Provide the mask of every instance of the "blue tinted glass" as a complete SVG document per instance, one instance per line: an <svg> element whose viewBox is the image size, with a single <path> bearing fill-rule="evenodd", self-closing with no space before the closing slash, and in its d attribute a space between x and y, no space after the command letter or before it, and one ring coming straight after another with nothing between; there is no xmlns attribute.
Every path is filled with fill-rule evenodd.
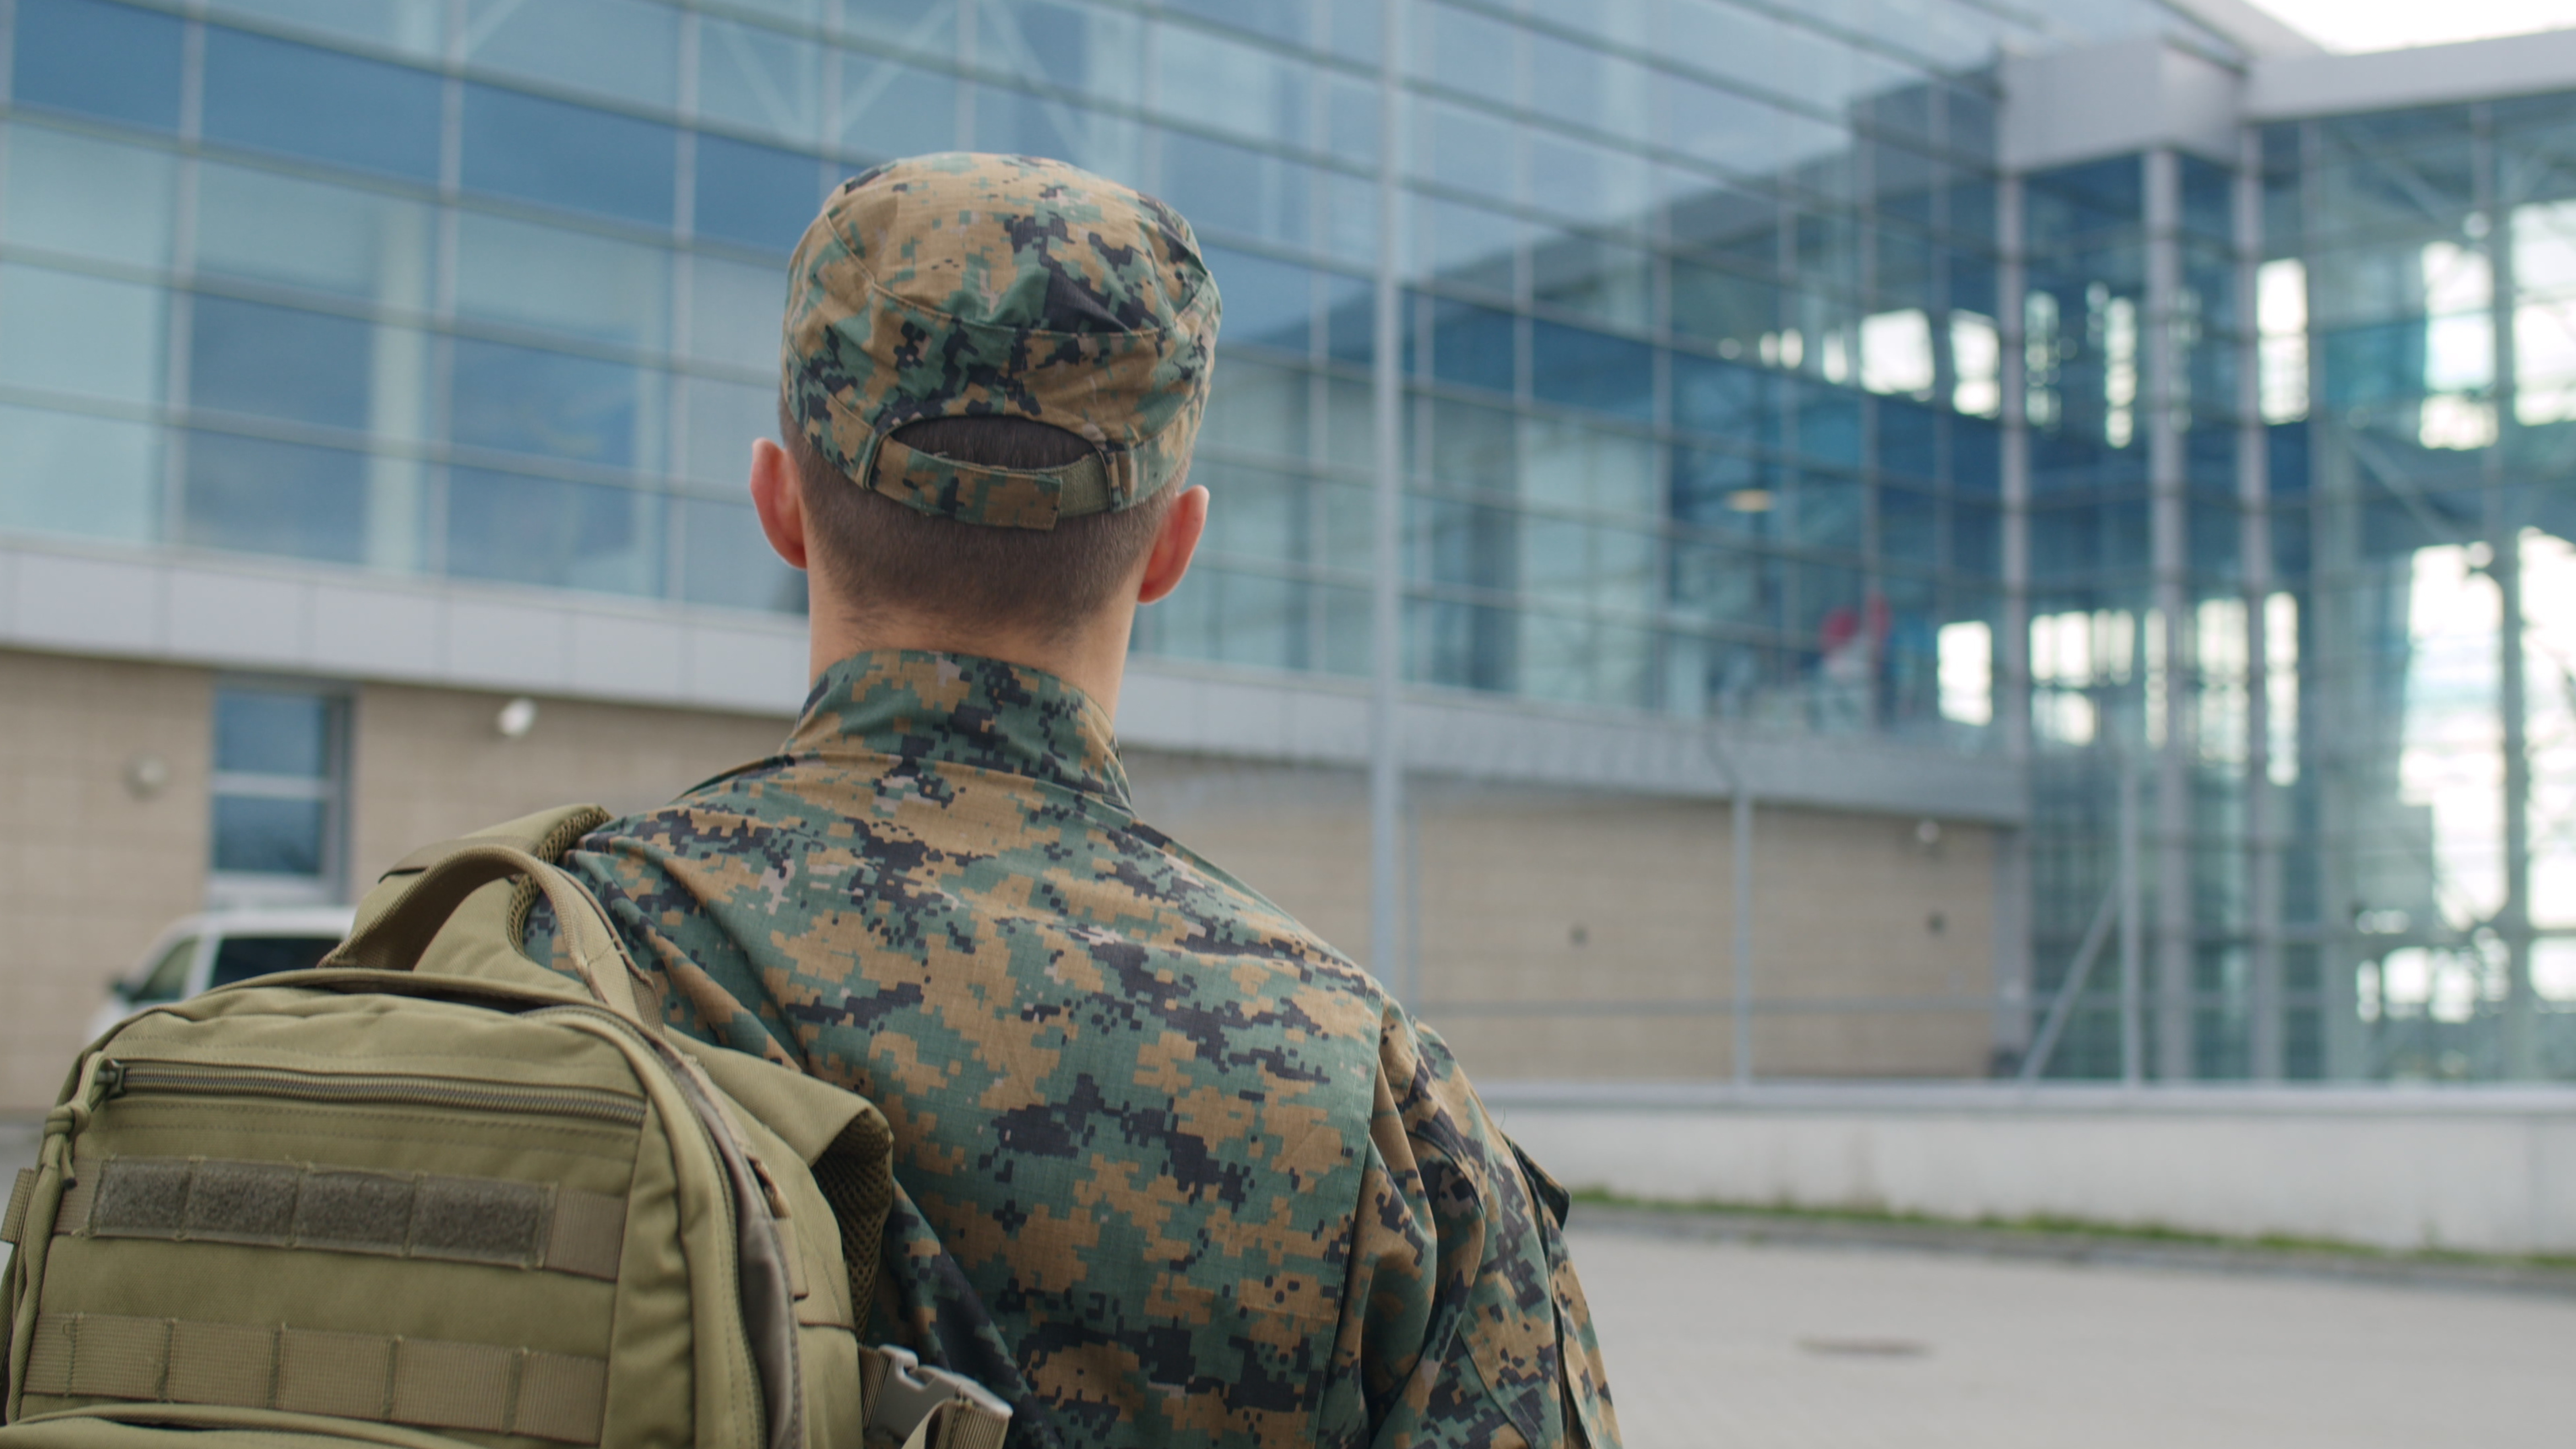
<svg viewBox="0 0 2576 1449"><path fill-rule="evenodd" d="M463 182L468 188L666 227L672 221L676 178L676 136L671 127L470 83L464 93Z"/></svg>
<svg viewBox="0 0 2576 1449"><path fill-rule="evenodd" d="M639 465L638 432L646 375L629 365L461 338L456 342L450 437L460 445L548 455L608 467Z"/></svg>
<svg viewBox="0 0 2576 1449"><path fill-rule="evenodd" d="M1862 444L1861 394L1845 389L1808 382L1797 385L1796 443L1798 451L1816 459L1856 467L1861 464Z"/></svg>
<svg viewBox="0 0 2576 1449"><path fill-rule="evenodd" d="M167 131L177 129L181 89L182 26L177 18L95 0L19 0L16 11L12 99L19 104L58 108Z"/></svg>
<svg viewBox="0 0 2576 1449"><path fill-rule="evenodd" d="M1837 475L1810 473L1801 476L1793 492L1792 540L1811 547L1854 553L1861 552L1866 489L1859 481Z"/></svg>
<svg viewBox="0 0 2576 1449"><path fill-rule="evenodd" d="M1507 392L1514 388L1515 360L1514 322L1512 314L1445 300L1434 303L1432 374L1439 380Z"/></svg>
<svg viewBox="0 0 2576 1449"><path fill-rule="evenodd" d="M1882 398L1878 404L1877 435L1879 465L1885 470L1928 480L1936 476L1939 447L1937 413L1932 409L1891 398Z"/></svg>
<svg viewBox="0 0 2576 1449"><path fill-rule="evenodd" d="M805 582L799 572L788 567L770 548L749 505L690 498L676 503L683 534L682 596L693 602L801 614L806 604Z"/></svg>
<svg viewBox="0 0 2576 1449"><path fill-rule="evenodd" d="M221 689L216 696L214 727L214 759L216 771L322 779L328 772L329 702L312 694Z"/></svg>
<svg viewBox="0 0 2576 1449"><path fill-rule="evenodd" d="M868 55L847 52L842 59L843 100L836 130L843 146L870 156L891 157L954 149L956 133L956 80L951 76Z"/></svg>
<svg viewBox="0 0 2576 1449"><path fill-rule="evenodd" d="M323 801L256 797L216 796L213 801L213 868L225 872L318 876L322 871L325 807Z"/></svg>
<svg viewBox="0 0 2576 1449"><path fill-rule="evenodd" d="M1653 349L1646 344L1546 321L1532 323L1532 395L1544 401L1589 408L1642 420L1651 420L1654 414Z"/></svg>
<svg viewBox="0 0 2576 1449"><path fill-rule="evenodd" d="M821 171L813 157L703 134L696 145L694 224L696 233L785 253L792 249L817 212L822 196Z"/></svg>
<svg viewBox="0 0 2576 1449"><path fill-rule="evenodd" d="M354 452L198 432L188 437L181 541L194 545L339 562L359 562L364 552L367 514L363 456Z"/></svg>
<svg viewBox="0 0 2576 1449"><path fill-rule="evenodd" d="M1334 359L1362 366L1370 365L1374 355L1375 321L1375 288L1367 279L1327 273L1325 309L1328 352Z"/></svg>
<svg viewBox="0 0 2576 1449"><path fill-rule="evenodd" d="M1940 542L1936 501L1929 495L1898 487L1882 487L1879 491L1879 512L1878 521L1880 557L1887 562L1930 568L1939 562Z"/></svg>
<svg viewBox="0 0 2576 1449"><path fill-rule="evenodd" d="M190 330L192 402L196 407L279 417L318 425L363 430L368 424L373 329L364 321L210 296L196 298Z"/></svg>
<svg viewBox="0 0 2576 1449"><path fill-rule="evenodd" d="M1225 231L1302 246L1307 243L1310 171L1305 167L1240 147L1173 132L1163 137L1162 197L1182 212L1200 232Z"/></svg>
<svg viewBox="0 0 2576 1449"><path fill-rule="evenodd" d="M1298 353L1307 352L1311 302L1310 273L1306 268L1224 248L1204 247L1203 257L1220 290L1225 309L1221 337L1228 343L1254 345Z"/></svg>
<svg viewBox="0 0 2576 1449"><path fill-rule="evenodd" d="M1958 572L1984 578L2000 577L2001 537L2001 512L1995 508L1966 503L1953 503L1950 567Z"/></svg>
<svg viewBox="0 0 2576 1449"><path fill-rule="evenodd" d="M441 81L425 72L211 26L206 30L204 132L209 139L430 181L438 179L441 134Z"/></svg>
<svg viewBox="0 0 2576 1449"><path fill-rule="evenodd" d="M58 533L135 542L150 541L160 532L159 425L65 412L0 405L0 532ZM65 479L80 479L79 488L65 488Z"/></svg>
<svg viewBox="0 0 2576 1449"><path fill-rule="evenodd" d="M1779 519L1780 487L1778 466L1745 453L1676 448L1673 455L1672 516L1676 520L1751 540L1772 537Z"/></svg>
<svg viewBox="0 0 2576 1449"><path fill-rule="evenodd" d="M1996 424L1973 418L1954 417L1951 421L1951 480L1954 488L1963 493L1995 495L2000 493L2001 428Z"/></svg>
<svg viewBox="0 0 2576 1449"><path fill-rule="evenodd" d="M1770 441L1775 377L1758 368L1676 352L1672 356L1674 425L1724 437L1747 445Z"/></svg>
<svg viewBox="0 0 2576 1449"><path fill-rule="evenodd" d="M1303 47L1309 41L1309 0L1166 0L1165 9L1201 16L1231 27L1247 29Z"/></svg>
<svg viewBox="0 0 2576 1449"><path fill-rule="evenodd" d="M624 488L458 468L450 476L446 538L449 573L459 576L632 594L658 593L662 544L661 497Z"/></svg>

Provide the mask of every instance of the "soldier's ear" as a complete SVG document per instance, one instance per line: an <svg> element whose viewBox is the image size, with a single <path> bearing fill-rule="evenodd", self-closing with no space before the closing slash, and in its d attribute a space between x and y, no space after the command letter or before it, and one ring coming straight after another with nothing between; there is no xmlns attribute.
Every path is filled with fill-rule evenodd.
<svg viewBox="0 0 2576 1449"><path fill-rule="evenodd" d="M774 552L791 567L802 570L809 564L806 528L798 470L785 450L772 440L763 437L754 441L748 487L763 531Z"/></svg>
<svg viewBox="0 0 2576 1449"><path fill-rule="evenodd" d="M1203 486L1187 486L1172 500L1149 548L1136 597L1140 604L1153 604L1173 593L1185 575L1205 528L1210 496Z"/></svg>

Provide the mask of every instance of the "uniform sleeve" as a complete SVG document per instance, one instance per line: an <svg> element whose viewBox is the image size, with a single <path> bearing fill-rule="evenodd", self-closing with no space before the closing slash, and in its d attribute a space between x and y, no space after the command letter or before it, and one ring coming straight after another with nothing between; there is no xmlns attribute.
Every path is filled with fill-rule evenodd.
<svg viewBox="0 0 2576 1449"><path fill-rule="evenodd" d="M1383 1028L1369 1155L1357 1214L1352 1271L1337 1352L1362 1385L1372 1445L1387 1449L1494 1444L1509 1449L1618 1449L1618 1431L1589 1314L1561 1236L1566 1197L1493 1123L1440 1038L1390 1010Z"/></svg>

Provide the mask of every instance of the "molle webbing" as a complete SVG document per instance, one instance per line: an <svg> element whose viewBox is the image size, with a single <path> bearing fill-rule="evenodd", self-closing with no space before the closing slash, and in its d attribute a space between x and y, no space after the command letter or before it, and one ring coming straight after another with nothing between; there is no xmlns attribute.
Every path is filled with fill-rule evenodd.
<svg viewBox="0 0 2576 1449"><path fill-rule="evenodd" d="M48 1313L37 1317L23 1384L28 1394L268 1409L416 1426L514 1434L574 1444L597 1444L601 1435L607 1379L605 1360L514 1348L423 1339L171 1319Z"/></svg>
<svg viewBox="0 0 2576 1449"><path fill-rule="evenodd" d="M474 1177L387 1173L300 1163L183 1158L116 1158L82 1163L56 1214L55 1232L109 1238L178 1240L342 1252L541 1269L614 1282L623 1246L625 1198L544 1184Z"/></svg>
<svg viewBox="0 0 2576 1449"><path fill-rule="evenodd" d="M0 1241L15 1246L21 1239L26 1217L31 1205L38 1170L32 1168L20 1168L16 1174L8 1201L4 1218L0 1218Z"/></svg>

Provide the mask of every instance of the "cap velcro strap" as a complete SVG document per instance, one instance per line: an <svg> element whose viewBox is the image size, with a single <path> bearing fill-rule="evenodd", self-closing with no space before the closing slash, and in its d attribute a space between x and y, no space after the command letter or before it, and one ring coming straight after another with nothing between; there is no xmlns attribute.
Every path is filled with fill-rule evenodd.
<svg viewBox="0 0 2576 1449"><path fill-rule="evenodd" d="M220 1243L519 1266L614 1282L622 1253L626 1201L623 1197L531 1182L428 1174L396 1174L301 1163L185 1158L115 1158L80 1164L77 1187L66 1194L54 1224L57 1234Z"/></svg>
<svg viewBox="0 0 2576 1449"><path fill-rule="evenodd" d="M602 1359L510 1347L287 1327L74 1313L45 1313L37 1317L22 1384L27 1394L267 1409L377 1422L519 1435L575 1444L600 1442L608 1367Z"/></svg>
<svg viewBox="0 0 2576 1449"><path fill-rule="evenodd" d="M1060 519L1114 511L1135 501L1136 471L1131 463L1115 467L1096 450L1060 467L1038 470L1009 469L967 462L915 449L888 435L876 438L866 476L869 488L928 515L969 523L1050 531Z"/></svg>

